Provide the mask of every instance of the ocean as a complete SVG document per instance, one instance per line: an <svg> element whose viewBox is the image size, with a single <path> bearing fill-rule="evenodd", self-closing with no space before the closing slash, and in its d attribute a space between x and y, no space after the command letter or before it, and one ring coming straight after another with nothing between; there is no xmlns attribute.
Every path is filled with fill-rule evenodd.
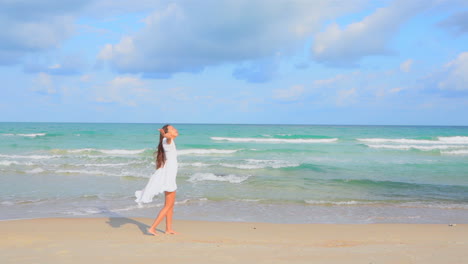
<svg viewBox="0 0 468 264"><path fill-rule="evenodd" d="M178 152L179 170L177 181L178 186L174 218L192 220L294 223L468 223L468 127L420 126L351 126L329 125L246 125L204 124L173 124L179 131L179 137L175 140ZM155 217L165 200L161 194L152 203L139 207L134 201L134 193L145 186L155 167L153 154L160 138L157 129L165 124L84 123L0 123L0 220L46 217Z"/></svg>

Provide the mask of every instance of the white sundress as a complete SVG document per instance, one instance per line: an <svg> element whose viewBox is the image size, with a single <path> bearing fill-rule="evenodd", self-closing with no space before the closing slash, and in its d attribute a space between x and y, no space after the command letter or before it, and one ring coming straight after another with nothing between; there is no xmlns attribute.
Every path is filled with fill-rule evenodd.
<svg viewBox="0 0 468 264"><path fill-rule="evenodd" d="M163 137L163 142L162 142L166 157L165 165L157 170L153 173L144 189L135 192L136 199L135 202L140 203L148 203L152 202L154 196L164 192L174 192L177 188L176 181L176 177L178 168L177 157L177 152L174 140L171 141L171 144L167 144L167 139Z"/></svg>

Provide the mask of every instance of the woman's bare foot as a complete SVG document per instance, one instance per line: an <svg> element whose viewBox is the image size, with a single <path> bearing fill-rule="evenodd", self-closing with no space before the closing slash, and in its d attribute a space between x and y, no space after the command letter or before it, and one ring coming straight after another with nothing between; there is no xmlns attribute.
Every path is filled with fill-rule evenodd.
<svg viewBox="0 0 468 264"><path fill-rule="evenodd" d="M167 230L166 229L165 234L179 234L179 233L173 230Z"/></svg>
<svg viewBox="0 0 468 264"><path fill-rule="evenodd" d="M156 231L153 229L149 228L148 227L147 232L155 236L157 236L158 235Z"/></svg>

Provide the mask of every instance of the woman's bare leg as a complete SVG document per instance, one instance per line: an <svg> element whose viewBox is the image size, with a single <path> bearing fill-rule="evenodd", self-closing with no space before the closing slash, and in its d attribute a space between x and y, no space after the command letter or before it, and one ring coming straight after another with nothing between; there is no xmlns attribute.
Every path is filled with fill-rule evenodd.
<svg viewBox="0 0 468 264"><path fill-rule="evenodd" d="M174 190L174 196L172 201L172 205L168 211L167 213L166 220L166 234L178 234L172 228L172 222L173 212L175 201L176 193Z"/></svg>
<svg viewBox="0 0 468 264"><path fill-rule="evenodd" d="M152 225L148 230L148 232L154 235L157 235L156 230L156 228L159 224L164 218L165 217L167 217L168 213L173 206L175 202L175 192L165 192L165 204L163 208L160 211L157 217L154 221Z"/></svg>

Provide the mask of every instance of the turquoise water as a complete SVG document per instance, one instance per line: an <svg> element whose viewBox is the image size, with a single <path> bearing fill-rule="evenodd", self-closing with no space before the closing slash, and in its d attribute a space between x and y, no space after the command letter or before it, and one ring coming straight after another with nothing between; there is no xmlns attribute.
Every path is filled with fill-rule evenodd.
<svg viewBox="0 0 468 264"><path fill-rule="evenodd" d="M179 130L180 135L176 140L179 157L179 167L176 218L229 221L254 221L288 223L361 223L390 222L427 223L468 222L468 127L377 126L247 125L226 125L174 124ZM158 141L157 129L164 124L36 123L0 123L0 219L40 217L93 217L105 215L138 216L154 217L163 201L161 196L153 203L138 209L133 197L134 191L143 188L154 169L153 153Z"/></svg>

